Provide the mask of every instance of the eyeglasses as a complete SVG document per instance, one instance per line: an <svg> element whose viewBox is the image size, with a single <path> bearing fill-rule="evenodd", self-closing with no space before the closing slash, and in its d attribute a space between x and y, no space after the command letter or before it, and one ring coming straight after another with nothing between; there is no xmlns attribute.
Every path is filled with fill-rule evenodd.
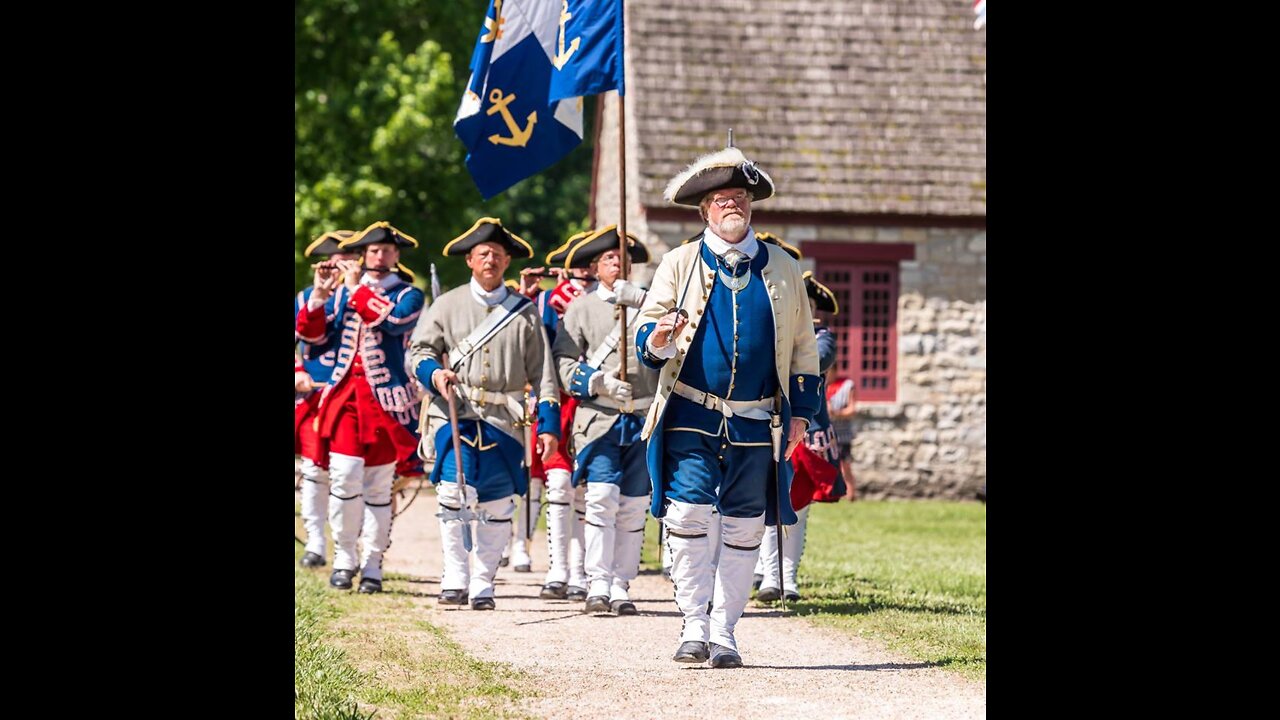
<svg viewBox="0 0 1280 720"><path fill-rule="evenodd" d="M740 193L735 195L713 199L712 202L719 208L726 208L731 201L738 206L742 206L751 199L750 193Z"/></svg>

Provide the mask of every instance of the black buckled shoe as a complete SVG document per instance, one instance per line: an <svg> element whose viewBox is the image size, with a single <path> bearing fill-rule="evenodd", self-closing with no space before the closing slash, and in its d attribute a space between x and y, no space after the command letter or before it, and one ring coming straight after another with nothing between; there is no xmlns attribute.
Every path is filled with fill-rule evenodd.
<svg viewBox="0 0 1280 720"><path fill-rule="evenodd" d="M308 551L302 557L299 562L302 567L321 567L327 564L324 557L316 553Z"/></svg>
<svg viewBox="0 0 1280 720"><path fill-rule="evenodd" d="M500 558L499 567L507 567L510 563L510 558L505 556Z"/></svg>
<svg viewBox="0 0 1280 720"><path fill-rule="evenodd" d="M568 586L568 588L565 596L567 600L584 601L587 596L587 590L584 588L576 586Z"/></svg>
<svg viewBox="0 0 1280 720"><path fill-rule="evenodd" d="M714 643L710 643L710 666L713 668L739 668L743 666L742 658L736 651L731 648Z"/></svg>
<svg viewBox="0 0 1280 720"><path fill-rule="evenodd" d="M546 584L541 588L540 595L540 599L566 599L567 587L566 583L558 581L554 581Z"/></svg>
<svg viewBox="0 0 1280 720"><path fill-rule="evenodd" d="M796 602L801 600L801 595L796 591L788 590L784 592L784 596L787 602Z"/></svg>
<svg viewBox="0 0 1280 720"><path fill-rule="evenodd" d="M585 613L607 613L611 611L609 599L607 596L590 596L586 601L583 611Z"/></svg>
<svg viewBox="0 0 1280 720"><path fill-rule="evenodd" d="M339 589L348 590L352 588L352 580L355 570L339 569L335 569L332 574L329 582L330 586Z"/></svg>
<svg viewBox="0 0 1280 720"><path fill-rule="evenodd" d="M773 602L779 600L781 596L781 592L778 588L770 587L765 588L761 588L758 592L755 599L761 602Z"/></svg>
<svg viewBox="0 0 1280 720"><path fill-rule="evenodd" d="M619 616L624 615L637 615L638 611L634 603L629 600L614 600L611 604L612 611Z"/></svg>
<svg viewBox="0 0 1280 720"><path fill-rule="evenodd" d="M441 591L438 600L438 604L445 605L464 605L468 603L468 594L467 590L459 589L446 589Z"/></svg>
<svg viewBox="0 0 1280 720"><path fill-rule="evenodd" d="M677 662L690 663L699 663L707 661L709 657L708 643L699 641L687 641L681 643L672 659Z"/></svg>
<svg viewBox="0 0 1280 720"><path fill-rule="evenodd" d="M362 578L358 588L358 592L366 594L379 593L383 591L382 582L380 579L368 578Z"/></svg>
<svg viewBox="0 0 1280 720"><path fill-rule="evenodd" d="M496 604L494 599L490 597L483 597L481 598L477 598L471 601L471 606L472 610L495 610Z"/></svg>
<svg viewBox="0 0 1280 720"><path fill-rule="evenodd" d="M514 572L527 573L531 572L531 564L521 564L514 566Z"/></svg>
<svg viewBox="0 0 1280 720"><path fill-rule="evenodd" d="M758 590L762 584L763 576L762 574L757 573L753 574L752 590Z"/></svg>

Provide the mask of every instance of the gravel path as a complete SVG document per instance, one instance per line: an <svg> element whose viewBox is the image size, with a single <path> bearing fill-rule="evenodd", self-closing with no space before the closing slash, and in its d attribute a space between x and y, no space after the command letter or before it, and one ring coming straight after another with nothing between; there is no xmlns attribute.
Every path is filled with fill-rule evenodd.
<svg viewBox="0 0 1280 720"><path fill-rule="evenodd" d="M802 619L749 605L735 632L746 668L721 670L672 662L681 624L670 584L657 574L642 574L632 585L631 594L641 614L624 617L581 615L582 603L540 600L537 594L547 567L545 535L540 531L533 542L534 572L526 574L501 567L496 580L496 612L436 606L442 560L437 526L435 494L427 487L395 522L385 570L411 576L410 581L388 581L387 592L415 596L431 622L448 629L454 639L479 659L508 663L536 677L543 696L520 701L518 709L535 716L563 720L574 718L750 718L754 720L865 718L985 718L985 686L889 652L875 644L834 631L812 627Z"/></svg>

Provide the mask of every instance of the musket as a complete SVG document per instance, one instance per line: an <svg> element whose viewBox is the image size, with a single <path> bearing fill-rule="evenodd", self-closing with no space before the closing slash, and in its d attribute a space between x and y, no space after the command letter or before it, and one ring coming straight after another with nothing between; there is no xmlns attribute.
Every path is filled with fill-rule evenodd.
<svg viewBox="0 0 1280 720"><path fill-rule="evenodd" d="M446 383L446 392L452 436L452 440L455 463L455 478L460 491L460 507L457 513L463 524L463 547L469 553L473 547L470 524L474 514L469 509L466 491L466 485L461 447L461 443L455 399L454 387L453 383Z"/></svg>

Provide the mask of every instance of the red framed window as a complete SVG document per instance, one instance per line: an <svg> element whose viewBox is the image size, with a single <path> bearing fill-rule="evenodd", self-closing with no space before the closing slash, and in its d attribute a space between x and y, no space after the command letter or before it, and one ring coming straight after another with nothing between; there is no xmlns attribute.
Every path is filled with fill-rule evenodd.
<svg viewBox="0 0 1280 720"><path fill-rule="evenodd" d="M896 402L897 352L897 312L899 292L899 261L914 258L914 246L906 244L835 243L804 243L801 252L815 260L815 277L833 291L839 305L839 314L821 313L825 325L831 329L837 340L836 376L853 377L857 384L859 401Z"/></svg>

